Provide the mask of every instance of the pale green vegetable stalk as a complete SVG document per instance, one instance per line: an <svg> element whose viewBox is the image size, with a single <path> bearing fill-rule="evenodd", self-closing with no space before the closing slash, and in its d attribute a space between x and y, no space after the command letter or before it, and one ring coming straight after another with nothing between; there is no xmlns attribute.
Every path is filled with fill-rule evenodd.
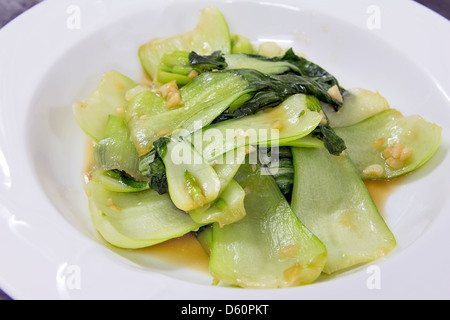
<svg viewBox="0 0 450 320"><path fill-rule="evenodd" d="M186 212L189 212L202 207L216 200L220 194L221 184L219 177L213 167L207 162L203 158L192 146L189 142L187 142L181 137L172 136L171 138L167 138L167 142L165 146L159 146L158 152L165 165L170 196L176 207Z"/></svg>
<svg viewBox="0 0 450 320"><path fill-rule="evenodd" d="M319 239L312 234L300 221L295 215L273 179L270 175L262 174L261 167L256 168L252 165L244 164L235 178L246 192L245 203L247 214L242 220L222 228L216 223L213 229L210 262L210 271L216 281L222 281L226 284L249 288L270 288L291 287L311 283L320 275L326 259L326 249Z"/></svg>
<svg viewBox="0 0 450 320"><path fill-rule="evenodd" d="M183 104L179 107L168 109L164 112L154 113L152 107L140 108L148 112L141 112L139 117L133 117L129 124L130 135L140 156L148 154L153 148L153 143L162 137L168 136L178 129L182 129L192 132L200 127L209 125L215 118L229 107L233 102L246 93L247 82L240 78L231 74L219 73L210 74L204 73L196 78L190 83L179 90Z"/></svg>
<svg viewBox="0 0 450 320"><path fill-rule="evenodd" d="M80 127L85 133L89 137L96 142L102 139L105 135L106 126L109 116L112 115L120 117L124 117L128 102L126 99L126 93L131 89L138 85L133 81L119 72L115 71L109 71L103 75L102 79L100 84L93 94L85 101L76 103L73 108L74 115L75 119Z"/></svg>
<svg viewBox="0 0 450 320"><path fill-rule="evenodd" d="M387 100L378 92L372 92L372 91L360 88L352 88L345 91L343 95L343 104L339 111L335 111L332 107L326 104L323 104L323 108L328 118L330 126L334 128L351 126L379 113L380 112L390 109L390 106Z"/></svg>
<svg viewBox="0 0 450 320"><path fill-rule="evenodd" d="M202 225L195 223L188 214L176 208L168 195L159 195L156 191L150 190L132 193L114 192L106 190L102 184L96 181L91 181L86 185L85 190L89 200L92 218L94 225L105 240L111 244L120 248L133 249L137 249L151 246L175 238L180 237L190 232L198 230Z"/></svg>
<svg viewBox="0 0 450 320"><path fill-rule="evenodd" d="M141 46L139 50L139 55L142 65L153 81L159 81L159 78L164 77L164 73L160 71L158 75L158 70L162 56L166 53L178 50L195 51L203 55L210 54L218 50L228 54L231 50L231 37L229 31L228 25L224 17L218 8L214 7L207 7L201 11L201 14L196 27L194 29L179 35L167 38L156 38Z"/></svg>
<svg viewBox="0 0 450 320"><path fill-rule="evenodd" d="M245 147L238 150L234 150L225 155L219 164L214 165L214 168L220 181L221 187L218 198L213 202L189 212L193 220L199 223L204 224L218 223L221 226L233 223L242 219L246 214L244 204L245 192L242 188L234 179L234 177L241 166L244 162L246 157Z"/></svg>
<svg viewBox="0 0 450 320"><path fill-rule="evenodd" d="M384 257L396 247L396 241L374 203L372 198L349 157L344 154L340 156L332 156L325 149L292 148L295 170L294 184L292 196L292 208L299 218L327 247L328 258L323 271L330 274Z"/></svg>
<svg viewBox="0 0 450 320"><path fill-rule="evenodd" d="M415 170L427 162L436 152L441 142L442 127L426 121L421 117L416 115L405 117L398 110L388 109L352 126L335 129L336 133L346 141L348 155L352 160L361 176L365 179L388 179L400 176Z"/></svg>
<svg viewBox="0 0 450 320"><path fill-rule="evenodd" d="M196 222L202 224L209 224L216 223L221 227L232 224L242 219L246 216L246 212L244 204L245 197L246 195L243 189L236 181L232 180L225 189L214 202L208 205L189 212L192 219Z"/></svg>
<svg viewBox="0 0 450 320"><path fill-rule="evenodd" d="M95 146L94 151L95 169L104 171L115 170L123 172L137 180L142 178L139 168L140 160L134 145L129 137L127 126L125 120L116 116L110 115L107 121L105 135Z"/></svg>
<svg viewBox="0 0 450 320"><path fill-rule="evenodd" d="M100 170L93 171L91 180L101 183L106 190L116 192L128 193L144 191L150 188L148 181L138 181L121 172L114 170L105 171Z"/></svg>
<svg viewBox="0 0 450 320"><path fill-rule="evenodd" d="M228 152L239 148L254 145L262 145L264 146L277 145L296 140L308 135L315 129L322 119L322 114L312 111L307 107L306 96L301 94L297 94L290 97L277 107L264 112L237 119L228 120L211 125L204 129L202 134L201 139L196 139L195 133L189 137L195 148L202 154L206 161L210 162Z"/></svg>

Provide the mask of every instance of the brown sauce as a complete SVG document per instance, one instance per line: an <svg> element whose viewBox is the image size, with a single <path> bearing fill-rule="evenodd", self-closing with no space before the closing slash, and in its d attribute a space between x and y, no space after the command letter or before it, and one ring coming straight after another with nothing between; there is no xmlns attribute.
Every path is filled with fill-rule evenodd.
<svg viewBox="0 0 450 320"><path fill-rule="evenodd" d="M388 200L389 196L393 194L398 188L403 180L403 177L399 177L394 179L384 180L369 180L365 181L365 184L374 201L376 206L383 217L385 216L385 209L386 201Z"/></svg>
<svg viewBox="0 0 450 320"><path fill-rule="evenodd" d="M209 273L208 263L210 259L194 235L191 233L182 237L170 240L160 244L151 247L135 250L138 252L144 254L149 254L160 259L161 260L170 264L175 265L182 266L189 269L206 273Z"/></svg>

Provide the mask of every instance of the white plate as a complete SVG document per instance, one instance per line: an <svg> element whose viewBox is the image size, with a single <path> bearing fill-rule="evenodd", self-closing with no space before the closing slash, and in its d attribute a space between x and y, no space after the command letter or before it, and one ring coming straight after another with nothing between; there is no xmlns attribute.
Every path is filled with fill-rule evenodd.
<svg viewBox="0 0 450 320"><path fill-rule="evenodd" d="M450 167L448 130L450 126L450 44L447 40L450 33L450 22L412 1L371 0L319 1L293 0L271 1L249 1L87 0L47 0L0 30L0 287L15 299L343 299L450 298L449 248L450 244L450 210L449 201ZM85 99L96 87L103 72L115 69L139 81L143 73L137 57L138 46L151 39L183 32L195 27L200 9L212 4L217 5L227 18L232 32L246 35L256 42L273 40L285 47L293 47L335 74L345 87L360 87L380 91L394 107L408 115L419 114L443 127L443 144L431 162L404 180L402 184L388 199L385 208L387 222L398 239L398 248L386 258L373 264L305 287L274 290L248 290L210 286L211 278L205 273L127 251L115 252L103 244L92 227L83 190L82 172L86 139L72 118L72 102ZM381 282L372 282L376 275Z"/></svg>

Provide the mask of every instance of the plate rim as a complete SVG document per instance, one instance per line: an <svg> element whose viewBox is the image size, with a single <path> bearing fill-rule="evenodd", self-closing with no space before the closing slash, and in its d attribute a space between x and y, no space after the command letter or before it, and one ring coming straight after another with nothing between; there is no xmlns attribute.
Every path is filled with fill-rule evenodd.
<svg viewBox="0 0 450 320"><path fill-rule="evenodd" d="M57 5L68 4L72 1L50 0L46 0L38 4L28 11L19 16L3 27L0 31L0 42L4 42L8 43L10 36L27 26L32 25L37 21L44 10L48 10ZM401 0L392 4L393 8L401 8L404 10L411 10L416 14L422 14L427 17L427 21L431 24L426 26L431 28L431 25L440 27L445 26L446 31L450 31L450 22L440 15L420 4L413 1ZM26 299L33 295L26 292L19 292L11 281L4 278L0 273L0 285L7 294L14 299ZM198 286L190 283L185 283L165 277L161 277L165 279L154 279L163 286L167 286L175 283L181 286L182 292L189 292L189 288ZM442 85L443 94L450 95L450 81L445 81L441 73L437 73L436 82ZM261 298L271 291L266 291L262 292L253 290L249 290L238 294L244 297L252 296ZM443 226L443 222L449 222L449 218L441 215L438 219L431 227L437 230L444 230ZM436 240L430 239L429 232L418 247L421 252L426 252L426 243L432 243ZM95 251L106 252L104 247L98 244L93 243L89 240L85 239L83 245L88 246L93 245ZM48 292L48 298L64 298L64 294L60 293ZM320 284L307 290L318 296L320 292L319 288ZM208 294L203 292L208 290L199 284L200 297L207 298ZM78 239L82 239L81 235L73 231L70 235ZM361 278L362 274L353 274L344 278L351 277L357 279ZM2 203L0 209L1 210L8 210L8 204ZM283 3L298 3L302 1L288 0L283 0ZM0 200L5 196L5 192L0 189ZM389 260L380 262L387 265L395 262ZM413 58L421 61L424 56L418 55ZM341 281L333 281L332 287L336 287ZM236 290L231 290L230 296L236 297ZM0 58L8 52L0 50ZM70 227L67 223L63 231L69 231ZM450 53L450 43L444 49ZM413 259L410 252L407 253L408 259ZM169 3L175 3L182 0L174 0ZM292 288L285 291L293 291L298 288ZM390 1L382 1L384 6ZM257 3L257 1L240 1L243 2L252 2ZM388 274L387 277L393 277L394 275ZM64 223L62 218L58 223ZM155 278L161 278L157 274ZM230 290L225 289L224 291L230 292ZM148 275L151 279L154 276ZM443 34L445 31L440 29ZM224 1L215 1L221 3ZM2 213L0 210L0 218Z"/></svg>

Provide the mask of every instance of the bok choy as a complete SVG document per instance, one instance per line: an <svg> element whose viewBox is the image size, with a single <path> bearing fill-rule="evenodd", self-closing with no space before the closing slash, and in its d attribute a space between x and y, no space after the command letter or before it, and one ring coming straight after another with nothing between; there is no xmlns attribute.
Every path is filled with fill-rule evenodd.
<svg viewBox="0 0 450 320"><path fill-rule="evenodd" d="M109 244L127 250L144 248L189 235L195 235L209 257L209 270L215 284L248 288L283 288L311 284L325 274L336 274L386 256L395 249L397 241L388 223L380 214L363 180L386 180L414 171L428 162L440 146L442 128L418 116L406 116L391 107L381 94L360 88L343 88L335 75L289 48L283 49L272 43L262 43L258 49L246 36L231 33L223 14L215 6L203 9L195 29L170 37L152 39L137 49L141 65L152 81L140 84L117 71L106 72L96 90L87 100L74 104L74 117L81 129L94 144L91 167L85 189L93 224L101 237Z"/></svg>

